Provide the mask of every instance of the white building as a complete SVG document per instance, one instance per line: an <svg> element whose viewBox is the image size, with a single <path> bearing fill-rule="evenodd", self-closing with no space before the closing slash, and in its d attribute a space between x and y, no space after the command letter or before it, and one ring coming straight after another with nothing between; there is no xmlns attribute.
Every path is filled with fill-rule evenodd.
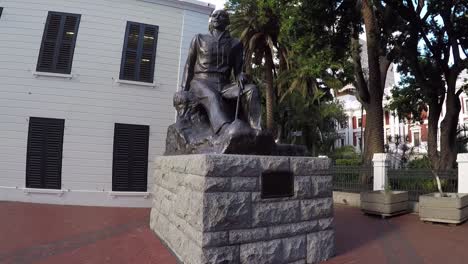
<svg viewBox="0 0 468 264"><path fill-rule="evenodd" d="M427 154L428 126L427 112L421 114L423 119L422 123L416 122L412 123L404 122L398 118L395 114L384 109L384 139L386 144L395 152L395 137L400 136L401 142L405 142L412 149L413 153L420 154ZM337 100L341 102L348 117L346 126L339 127L338 130L340 137L335 143L335 147L354 146L358 152L362 151L361 147L364 145L362 133L365 131L366 115L366 111L361 108L361 104L354 95L356 91L352 85L348 85L335 95ZM468 96L465 92L460 95L461 110L458 123L460 127L468 128ZM393 64L388 72L382 106L387 106L389 102L387 98L391 97L391 90L395 83ZM465 69L460 75L457 82L457 89L468 83L468 73ZM446 112L444 103L439 121L439 126L443 119ZM388 141L391 136L392 142ZM464 135L468 135L468 132Z"/></svg>
<svg viewBox="0 0 468 264"><path fill-rule="evenodd" d="M208 18L214 7L205 3L192 0L4 0L0 2L0 84L0 200L66 204L150 207L148 188L154 158L164 152L166 129L174 120L175 115L172 103L173 94L177 89L189 44L194 34L207 31Z"/></svg>

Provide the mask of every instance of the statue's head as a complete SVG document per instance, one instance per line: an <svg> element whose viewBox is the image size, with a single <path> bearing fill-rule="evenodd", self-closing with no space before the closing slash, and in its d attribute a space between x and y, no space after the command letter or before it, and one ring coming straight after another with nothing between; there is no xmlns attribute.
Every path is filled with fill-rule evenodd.
<svg viewBox="0 0 468 264"><path fill-rule="evenodd" d="M225 10L215 10L210 16L209 25L210 23L210 31L214 29L218 30L223 31L230 25L230 21L228 12Z"/></svg>

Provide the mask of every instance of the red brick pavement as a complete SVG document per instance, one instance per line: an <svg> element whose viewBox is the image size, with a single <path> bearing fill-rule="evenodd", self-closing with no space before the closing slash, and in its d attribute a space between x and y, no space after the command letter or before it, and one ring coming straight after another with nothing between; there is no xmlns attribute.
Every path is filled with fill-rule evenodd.
<svg viewBox="0 0 468 264"><path fill-rule="evenodd" d="M149 217L149 209L93 207L49 205L21 203L0 202L0 264L43 263L81 263L148 263L175 264L176 260L162 244L148 227Z"/></svg>
<svg viewBox="0 0 468 264"><path fill-rule="evenodd" d="M468 223L457 226L451 226L440 224L427 224L420 221L417 215L409 214L383 220L378 217L363 215L358 209L342 206L335 206L335 216L337 256L324 263L329 264L352 264L356 263L363 264L421 264L468 264Z"/></svg>
<svg viewBox="0 0 468 264"><path fill-rule="evenodd" d="M148 227L149 209L112 208L46 205L8 202L0 202L0 263L106 263L142 263L173 264L177 261L161 243ZM337 256L325 264L349 264L366 263L379 264L408 263L413 264L426 263L449 264L468 263L468 224L457 226L434 225L421 223L415 215L406 215L385 220L375 217L364 216L358 209L341 206L335 206L335 219L337 247Z"/></svg>

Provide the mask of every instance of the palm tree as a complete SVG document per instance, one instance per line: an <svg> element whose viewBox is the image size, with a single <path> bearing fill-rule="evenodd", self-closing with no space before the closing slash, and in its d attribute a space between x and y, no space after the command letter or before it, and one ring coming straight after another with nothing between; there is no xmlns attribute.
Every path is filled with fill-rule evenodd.
<svg viewBox="0 0 468 264"><path fill-rule="evenodd" d="M233 35L239 37L244 46L245 52L245 69L248 74L252 74L252 68L254 65L263 66L264 72L264 79L266 90L266 129L273 132L275 125L274 119L275 101L275 91L274 78L276 74L274 61L274 57L280 49L278 39L280 28L279 24L280 20L278 15L275 11L275 4L264 3L260 5L254 1L246 1L230 7L235 12L231 17L231 24L230 28Z"/></svg>

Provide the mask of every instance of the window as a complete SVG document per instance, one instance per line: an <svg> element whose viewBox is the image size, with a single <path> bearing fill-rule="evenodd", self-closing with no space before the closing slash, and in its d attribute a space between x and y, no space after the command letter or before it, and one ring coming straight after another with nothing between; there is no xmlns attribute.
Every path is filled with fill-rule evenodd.
<svg viewBox="0 0 468 264"><path fill-rule="evenodd" d="M115 124L114 139L113 168L112 191L133 191L146 192L147 190L148 149L149 137L149 126L122 124Z"/></svg>
<svg viewBox="0 0 468 264"><path fill-rule="evenodd" d="M3 7L0 7L0 18L1 18L3 10Z"/></svg>
<svg viewBox="0 0 468 264"><path fill-rule="evenodd" d="M346 139L342 138L340 140L341 145L339 146L344 147L345 145L345 140Z"/></svg>
<svg viewBox="0 0 468 264"><path fill-rule="evenodd" d="M362 118L358 118L358 127L362 127Z"/></svg>
<svg viewBox="0 0 468 264"><path fill-rule="evenodd" d="M31 188L56 189L61 189L62 152L63 144L64 124L65 120L58 119L31 117L29 121L29 129L27 150L26 173L26 187Z"/></svg>
<svg viewBox="0 0 468 264"><path fill-rule="evenodd" d="M132 22L128 22L126 30L125 39L122 56L122 60L119 79L124 80L152 83L154 78L154 70L158 32L158 26L149 25Z"/></svg>
<svg viewBox="0 0 468 264"><path fill-rule="evenodd" d="M60 13L54 12L49 12L47 19L42 41L38 62L36 70L40 72L48 72L66 74L70 74L71 72L73 57L80 19L81 15L75 14Z"/></svg>

